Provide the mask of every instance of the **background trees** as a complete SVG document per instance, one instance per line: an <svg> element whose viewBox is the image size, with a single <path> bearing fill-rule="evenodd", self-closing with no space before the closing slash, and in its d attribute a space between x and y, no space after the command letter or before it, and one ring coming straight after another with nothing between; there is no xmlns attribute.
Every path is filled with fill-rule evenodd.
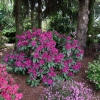
<svg viewBox="0 0 100 100"><path fill-rule="evenodd" d="M90 0L51 0L12 0L0 0L0 5L3 5L1 6L0 7L0 29L2 30L3 34L8 34L8 32L9 30L12 35L12 32L16 32L16 34L20 34L24 31L30 29L34 28L32 27L41 28L47 30L56 30L61 33L65 33L68 34L69 32L69 35L75 31L77 32L76 36L79 41L79 45L84 48L86 45L86 39L89 39L86 37L90 34L94 34L94 32L93 32L95 28L93 28L94 26L95 19L99 18L99 3L100 1ZM47 23L44 23L44 19L45 21ZM95 8L95 13L94 11ZM89 20L89 24L88 22ZM88 33L87 31L88 29ZM47 27L44 27L45 26Z"/></svg>

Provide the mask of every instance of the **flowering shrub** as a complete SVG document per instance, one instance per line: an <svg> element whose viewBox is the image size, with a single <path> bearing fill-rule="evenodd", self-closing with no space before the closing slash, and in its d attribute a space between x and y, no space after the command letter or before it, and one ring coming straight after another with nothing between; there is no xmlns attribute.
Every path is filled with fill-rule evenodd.
<svg viewBox="0 0 100 100"><path fill-rule="evenodd" d="M16 73L25 75L26 70L27 72L26 66L30 66L29 65L28 63L25 63L29 61L28 58L27 59L24 53L18 53L18 55L15 51L11 53L6 55L5 60L4 58L4 63L5 61L8 65L9 66L14 66L12 67L11 67L14 72Z"/></svg>
<svg viewBox="0 0 100 100"><path fill-rule="evenodd" d="M79 83L74 81L64 81L66 82L62 81L63 82L59 81L57 82L53 85L48 87L47 89L46 87L41 95L39 100L90 100L94 97L93 96L92 90L91 90L86 87L85 88L83 83Z"/></svg>
<svg viewBox="0 0 100 100"><path fill-rule="evenodd" d="M87 75L87 77L91 82L95 83L95 87L97 90L100 89L100 56L99 59L94 61L92 62L94 63L91 63L89 62L88 70L86 71Z"/></svg>
<svg viewBox="0 0 100 100"><path fill-rule="evenodd" d="M25 70L27 70L29 74L29 76L27 82L32 85L30 86L35 86L39 84L40 80L41 81L45 84L51 84L56 80L61 80L59 79L65 80L63 79L68 79L74 75L74 73L80 70L81 64L79 61L82 60L79 58L82 58L83 52L77 44L77 40L74 39L70 37L63 36L56 32L54 34L51 32L42 32L39 28L38 30L34 29L33 28L33 32L28 31L23 33L20 35L16 36L16 37L18 41L16 49L17 47L17 49L15 53L9 54L6 56L4 60L8 65L13 67L15 72L18 71L18 72L21 71L25 72Z"/></svg>
<svg viewBox="0 0 100 100"><path fill-rule="evenodd" d="M1 64L0 65L0 100L20 100L22 97L23 96L22 93L18 93L19 85L15 84L13 79L6 71L5 65Z"/></svg>

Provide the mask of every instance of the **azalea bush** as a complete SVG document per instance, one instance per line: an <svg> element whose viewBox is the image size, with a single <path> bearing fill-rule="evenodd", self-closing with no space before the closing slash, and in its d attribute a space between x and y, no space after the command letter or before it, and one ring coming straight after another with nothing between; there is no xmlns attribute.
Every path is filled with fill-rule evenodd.
<svg viewBox="0 0 100 100"><path fill-rule="evenodd" d="M78 41L70 37L67 37L56 32L52 33L53 32L43 32L39 29L33 29L33 31L27 31L23 33L21 34L23 35L18 35L16 36L18 43L17 41L16 51L10 54L6 55L6 58L5 56L4 60L7 64L13 68L14 72L24 72L22 73L28 72L29 74L27 81L31 86L36 86L42 81L45 85L52 84L56 80L63 80L70 79L73 75L74 77L74 73L78 72L81 66L80 60L81 60L83 55L83 51L80 48L77 43Z"/></svg>
<svg viewBox="0 0 100 100"><path fill-rule="evenodd" d="M19 93L19 85L17 84L15 84L14 80L7 72L4 64L0 64L0 100L21 100L22 96L23 97L22 93Z"/></svg>
<svg viewBox="0 0 100 100"><path fill-rule="evenodd" d="M92 90L87 88L88 87L85 87L83 83L80 82L80 83L73 81L64 81L66 82L62 81L57 81L59 82L55 82L54 85L48 87L44 89L42 94L41 95L39 100L91 100L93 98L93 94Z"/></svg>
<svg viewBox="0 0 100 100"><path fill-rule="evenodd" d="M87 78L96 85L95 86L95 87L98 91L100 88L100 56L98 60L94 60L93 63L91 63L89 62L88 70L86 71L87 75Z"/></svg>

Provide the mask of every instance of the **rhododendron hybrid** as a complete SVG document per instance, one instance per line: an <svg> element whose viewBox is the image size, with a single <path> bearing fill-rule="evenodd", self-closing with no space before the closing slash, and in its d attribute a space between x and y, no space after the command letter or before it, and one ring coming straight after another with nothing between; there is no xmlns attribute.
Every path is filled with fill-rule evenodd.
<svg viewBox="0 0 100 100"><path fill-rule="evenodd" d="M12 53L7 55L6 56L4 59L5 63L6 63L13 68L14 72L20 72L24 73L28 71L29 75L27 82L32 85L30 86L35 86L39 84L41 81L45 84L53 84L54 81L62 79L63 80L69 79L70 77L74 76L75 73L78 72L81 67L81 65L80 61L82 58L83 54L83 50L81 50L77 43L78 43L78 41L69 36L61 35L59 33L55 32L48 32L44 31L43 33L40 29L35 29L35 28L31 31L27 31L21 34L16 36L17 42L16 49L17 50Z"/></svg>

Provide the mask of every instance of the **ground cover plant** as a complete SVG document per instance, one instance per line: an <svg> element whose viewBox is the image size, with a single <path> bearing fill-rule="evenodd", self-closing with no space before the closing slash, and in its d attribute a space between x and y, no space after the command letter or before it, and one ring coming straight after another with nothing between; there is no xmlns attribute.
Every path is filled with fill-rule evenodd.
<svg viewBox="0 0 100 100"><path fill-rule="evenodd" d="M90 63L89 61L88 70L86 71L87 75L87 78L96 85L95 86L95 87L98 91L100 88L100 58L99 56L98 60L94 60L93 63Z"/></svg>
<svg viewBox="0 0 100 100"><path fill-rule="evenodd" d="M88 89L88 88L84 86L84 84L80 82L80 83L73 81L64 81L66 82L62 81L57 81L59 82L55 82L55 84L51 86L44 89L42 94L41 95L39 100L91 100L93 98L93 94L91 89Z"/></svg>
<svg viewBox="0 0 100 100"><path fill-rule="evenodd" d="M18 100L22 99L23 95L22 93L19 93L19 85L17 84L15 84L14 80L11 76L11 75L7 73L6 69L4 64L0 64L0 100Z"/></svg>
<svg viewBox="0 0 100 100"><path fill-rule="evenodd" d="M27 31L23 33L22 34L22 35L16 35L17 41L16 51L12 52L11 54L7 54L5 58L4 57L4 62L8 64L8 66L11 66L14 72L25 74L27 71L29 74L29 76L27 80L28 84L29 84L32 86L37 86L41 81L46 85L50 85L54 83L54 81L59 80L66 80L71 78L74 74L78 72L81 66L80 60L81 60L83 55L83 51L78 45L78 41L74 39L69 36L61 35L59 33L55 32L43 32L39 29L35 29L35 28L31 31Z"/></svg>

